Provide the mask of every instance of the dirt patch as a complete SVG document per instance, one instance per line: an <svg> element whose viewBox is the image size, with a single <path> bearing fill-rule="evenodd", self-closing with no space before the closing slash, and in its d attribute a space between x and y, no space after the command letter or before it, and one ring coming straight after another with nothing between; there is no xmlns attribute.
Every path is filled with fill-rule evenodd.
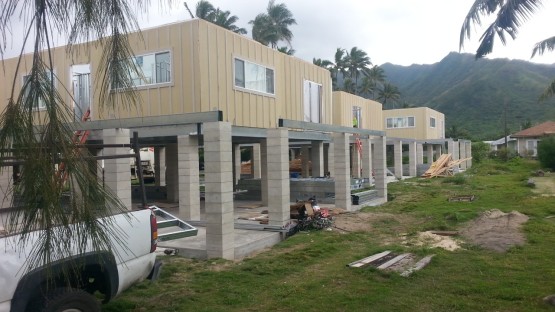
<svg viewBox="0 0 555 312"><path fill-rule="evenodd" d="M415 237L411 239L407 239L404 243L406 245L423 246L431 248L441 248L446 250L453 251L461 248L459 244L460 242L459 240L453 237L449 236L439 235L432 233L432 231L427 231L425 232L421 232Z"/></svg>
<svg viewBox="0 0 555 312"><path fill-rule="evenodd" d="M388 224L393 225L404 224L406 217L387 213L363 212L358 212L356 213L346 213L340 214L334 217L334 227L340 230L343 230L347 232L370 232L378 225L386 225Z"/></svg>
<svg viewBox="0 0 555 312"><path fill-rule="evenodd" d="M551 174L546 174L545 176L541 177L536 177L530 178L534 181L535 185L535 187L531 191L542 196L555 196L555 177Z"/></svg>
<svg viewBox="0 0 555 312"><path fill-rule="evenodd" d="M529 217L516 211L505 213L497 209L483 212L480 217L468 223L460 232L463 237L470 243L489 249L500 252L504 252L513 246L518 245L523 245L526 241L524 234L520 230L521 224L526 223Z"/></svg>

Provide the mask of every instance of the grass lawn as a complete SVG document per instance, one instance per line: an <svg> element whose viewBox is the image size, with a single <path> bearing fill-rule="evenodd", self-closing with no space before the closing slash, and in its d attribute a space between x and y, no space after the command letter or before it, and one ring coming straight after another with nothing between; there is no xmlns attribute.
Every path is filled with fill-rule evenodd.
<svg viewBox="0 0 555 312"><path fill-rule="evenodd" d="M555 309L541 301L544 296L555 293L555 218L545 218L555 214L555 197L543 196L525 185L531 171L536 170L538 165L532 161L517 159L504 163L488 161L454 177L423 180L416 178L389 184L390 201L381 207L365 207L362 212L382 213L384 217L372 219L367 231L343 232L338 230L298 233L269 250L239 262L220 260L197 261L176 257L164 258L165 263L160 280L155 283L144 282L135 286L104 307L105 311L408 311L551 311ZM463 243L462 248L454 251L403 244L401 237L411 237L424 230L459 230L464 223L477 217L482 211L499 209L505 212L516 210L531 217L522 229L527 239L526 245L514 247L504 254ZM396 273L381 271L373 268L349 269L345 264L385 250L413 253L420 256L436 254L428 266L406 278ZM449 202L447 198L458 195L476 195L475 202Z"/></svg>

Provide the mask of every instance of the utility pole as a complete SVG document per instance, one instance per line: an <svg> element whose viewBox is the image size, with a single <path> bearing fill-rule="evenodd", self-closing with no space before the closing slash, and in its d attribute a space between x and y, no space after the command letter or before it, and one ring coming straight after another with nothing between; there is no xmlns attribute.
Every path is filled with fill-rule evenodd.
<svg viewBox="0 0 555 312"><path fill-rule="evenodd" d="M504 100L504 126L505 144L505 149L508 154L508 134L507 119L508 111L507 113L508 108L507 110L508 102L506 97Z"/></svg>

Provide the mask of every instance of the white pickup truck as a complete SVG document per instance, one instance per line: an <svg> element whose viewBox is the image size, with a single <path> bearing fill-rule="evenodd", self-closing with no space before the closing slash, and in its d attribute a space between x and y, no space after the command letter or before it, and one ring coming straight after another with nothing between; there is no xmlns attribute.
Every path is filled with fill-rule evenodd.
<svg viewBox="0 0 555 312"><path fill-rule="evenodd" d="M103 302L107 302L132 285L148 277L155 277L159 271L160 264L156 259L155 251L158 237L156 217L152 209L144 209L108 217L113 224L117 224L124 235L118 237L119 242L113 241L113 252L108 251L77 253L69 258L59 259L51 264L51 270L40 268L25 273L25 260L33 245L28 243L23 251L13 245L18 241L17 234L0 238L0 312L61 311L100 311L99 292L103 298ZM69 272L69 278L61 273L64 268ZM39 235L30 235L31 240L36 239Z"/></svg>

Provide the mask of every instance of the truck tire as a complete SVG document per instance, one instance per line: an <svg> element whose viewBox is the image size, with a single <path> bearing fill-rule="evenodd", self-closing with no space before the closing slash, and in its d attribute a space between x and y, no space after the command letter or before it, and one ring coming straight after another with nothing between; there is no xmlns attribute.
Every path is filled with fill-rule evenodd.
<svg viewBox="0 0 555 312"><path fill-rule="evenodd" d="M44 300L43 312L101 312L100 301L92 295L80 289L70 288L59 288L49 293Z"/></svg>

